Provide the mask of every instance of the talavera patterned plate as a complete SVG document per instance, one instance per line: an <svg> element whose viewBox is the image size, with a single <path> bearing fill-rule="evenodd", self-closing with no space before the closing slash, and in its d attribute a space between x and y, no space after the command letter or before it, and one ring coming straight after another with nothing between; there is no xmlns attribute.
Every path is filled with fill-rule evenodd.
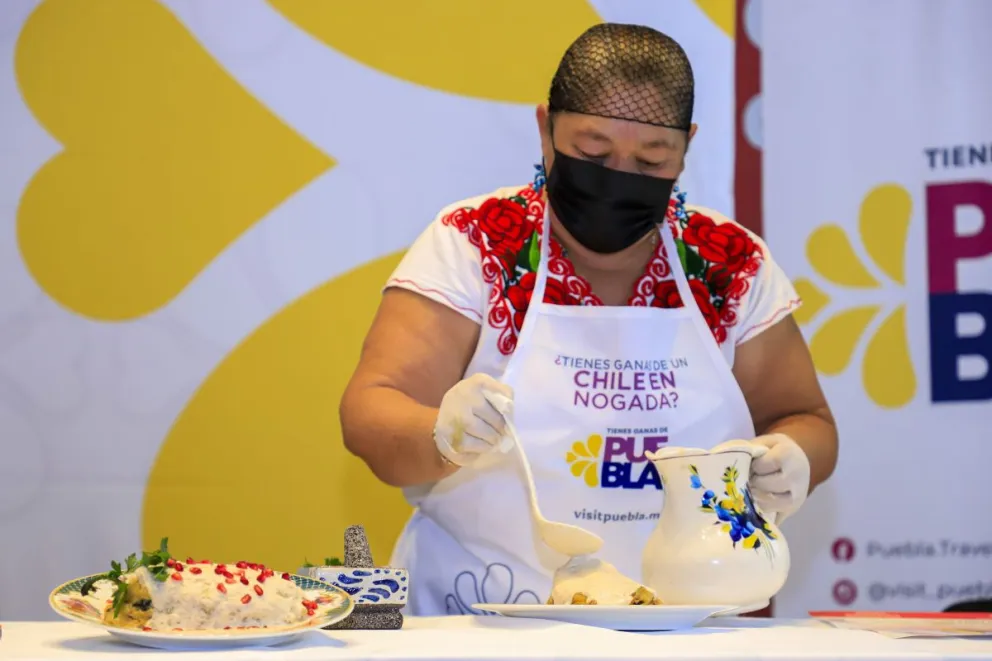
<svg viewBox="0 0 992 661"><path fill-rule="evenodd" d="M336 566L316 566L303 569L299 572L323 583L332 585L349 594L358 606L402 607L406 606L409 588L408 573L406 569L382 567L368 568Z"/></svg>
<svg viewBox="0 0 992 661"><path fill-rule="evenodd" d="M97 583L95 590L85 597L80 594L80 587L92 577L81 577L60 585L50 594L49 603L56 613L73 621L100 627L115 636L134 644L146 647L174 650L209 649L228 649L246 647L262 647L292 642L312 630L318 630L347 618L354 609L354 601L347 593L335 587L306 576L290 575L291 579L305 592L308 599L315 600L322 597L327 603L320 606L313 617L297 625L261 629L192 631L146 631L109 626L101 620L102 608L113 593L109 582Z"/></svg>

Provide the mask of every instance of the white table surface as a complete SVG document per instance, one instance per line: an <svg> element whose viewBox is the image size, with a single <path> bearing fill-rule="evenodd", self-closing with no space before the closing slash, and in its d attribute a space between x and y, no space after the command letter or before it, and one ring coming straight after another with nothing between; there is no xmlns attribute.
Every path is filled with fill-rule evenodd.
<svg viewBox="0 0 992 661"><path fill-rule="evenodd" d="M682 658L744 661L750 659L992 659L992 639L892 639L871 632L836 629L811 621L741 618L710 620L708 625L681 632L659 633L628 633L536 620L470 616L437 618L407 618L403 631L348 631L312 632L294 644L271 648L208 652L176 652L184 661L240 659L311 661L339 659L604 659ZM137 647L121 642L95 627L69 622L3 622L0 650L1 661L89 660L115 658L124 661L140 661L171 653Z"/></svg>

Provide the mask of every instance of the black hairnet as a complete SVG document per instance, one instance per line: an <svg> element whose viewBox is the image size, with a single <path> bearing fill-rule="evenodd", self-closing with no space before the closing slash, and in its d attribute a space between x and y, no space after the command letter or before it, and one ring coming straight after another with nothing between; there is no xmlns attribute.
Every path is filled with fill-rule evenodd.
<svg viewBox="0 0 992 661"><path fill-rule="evenodd" d="M633 121L687 131L691 128L694 94L693 70L684 51L673 38L646 26L610 23L602 23L589 28L566 51L552 80L549 96L549 108L551 112L565 111Z"/></svg>

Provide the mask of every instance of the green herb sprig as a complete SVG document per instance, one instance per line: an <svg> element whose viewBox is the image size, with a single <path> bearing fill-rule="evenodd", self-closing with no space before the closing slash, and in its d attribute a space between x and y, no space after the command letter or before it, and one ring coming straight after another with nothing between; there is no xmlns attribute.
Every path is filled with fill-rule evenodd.
<svg viewBox="0 0 992 661"><path fill-rule="evenodd" d="M343 564L341 560L335 557L326 557L322 566L342 566ZM304 564L301 566L304 568L311 568L316 566L305 559Z"/></svg>
<svg viewBox="0 0 992 661"><path fill-rule="evenodd" d="M119 616L126 596L127 587L122 575L135 571L139 567L145 566L157 581L165 581L171 573L167 563L171 556L168 550L168 538L163 538L157 551L149 552L143 551L140 561L135 553L130 555L125 559L123 567L118 561L111 561L111 572L91 577L80 588L80 594L85 597L93 590L95 583L105 579L115 585L112 599L114 616Z"/></svg>

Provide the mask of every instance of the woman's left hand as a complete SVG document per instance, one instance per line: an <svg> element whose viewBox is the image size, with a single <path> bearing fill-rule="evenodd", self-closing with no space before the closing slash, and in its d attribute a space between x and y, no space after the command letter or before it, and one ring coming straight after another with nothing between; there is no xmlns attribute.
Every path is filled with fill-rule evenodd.
<svg viewBox="0 0 992 661"><path fill-rule="evenodd" d="M758 436L753 442L768 448L767 452L752 461L749 480L749 484L754 500L763 511L779 513L778 522L780 522L797 511L803 504L808 494L810 482L810 464L807 455L793 439L783 433Z"/></svg>

